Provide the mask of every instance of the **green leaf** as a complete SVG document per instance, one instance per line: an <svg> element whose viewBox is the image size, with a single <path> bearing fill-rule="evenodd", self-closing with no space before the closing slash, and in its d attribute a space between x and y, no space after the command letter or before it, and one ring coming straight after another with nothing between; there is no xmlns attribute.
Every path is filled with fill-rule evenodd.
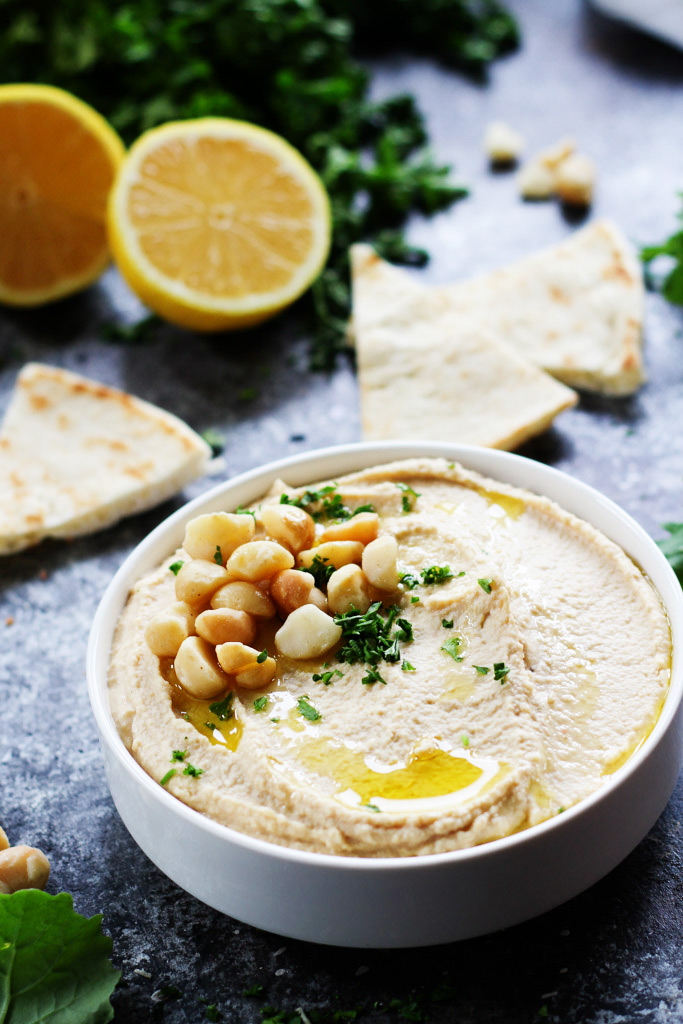
<svg viewBox="0 0 683 1024"><path fill-rule="evenodd" d="M297 702L297 707L300 714L309 721L316 721L320 720L322 716L320 712L311 704L306 696L301 696Z"/></svg>
<svg viewBox="0 0 683 1024"><path fill-rule="evenodd" d="M662 540L657 541L658 546L665 556L673 569L682 585L683 585L683 523L667 523L662 526L670 535Z"/></svg>
<svg viewBox="0 0 683 1024"><path fill-rule="evenodd" d="M88 919L73 911L72 897L65 892L55 896L29 888L10 895L0 895L0 1020L9 1024L103 1024L113 1020L114 1014L109 998L121 975L111 966L112 941L101 932L101 914Z"/></svg>
<svg viewBox="0 0 683 1024"><path fill-rule="evenodd" d="M459 637L451 637L441 646L441 650L448 654L457 662L463 661L463 657L459 652L462 641Z"/></svg>

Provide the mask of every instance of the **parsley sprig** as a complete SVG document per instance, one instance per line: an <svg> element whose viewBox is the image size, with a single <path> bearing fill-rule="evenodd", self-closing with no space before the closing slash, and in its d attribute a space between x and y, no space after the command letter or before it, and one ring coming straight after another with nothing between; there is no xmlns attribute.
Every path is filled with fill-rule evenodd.
<svg viewBox="0 0 683 1024"><path fill-rule="evenodd" d="M670 535L664 539L657 541L658 546L666 557L682 585L683 585L683 523L666 523L663 527Z"/></svg>
<svg viewBox="0 0 683 1024"><path fill-rule="evenodd" d="M661 292L670 303L683 306L683 211L678 216L682 224L681 229L673 234L661 244L646 246L641 249L641 258L649 270L650 264L660 257L665 257L669 264L666 274L661 283ZM650 284L654 283L651 272L649 274ZM680 196L683 200L683 192Z"/></svg>
<svg viewBox="0 0 683 1024"><path fill-rule="evenodd" d="M347 520L362 512L375 512L375 507L371 504L364 504L353 510L345 505L341 497L337 492L338 484L334 483L318 489L308 489L299 497L290 496L284 493L280 496L280 504L287 504L301 508L310 514L315 521L340 520Z"/></svg>

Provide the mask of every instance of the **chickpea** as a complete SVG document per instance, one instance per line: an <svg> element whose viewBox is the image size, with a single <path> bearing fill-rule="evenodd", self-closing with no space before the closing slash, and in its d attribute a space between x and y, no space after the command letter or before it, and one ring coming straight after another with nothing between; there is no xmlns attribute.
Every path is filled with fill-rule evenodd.
<svg viewBox="0 0 683 1024"><path fill-rule="evenodd" d="M366 612L372 603L371 588L365 572L358 566L353 563L336 570L330 577L327 588L327 598L330 611L336 614L344 614L354 607L361 612Z"/></svg>
<svg viewBox="0 0 683 1024"><path fill-rule="evenodd" d="M180 685L192 696L198 699L210 699L219 695L227 689L229 682L218 664L213 646L204 639L197 636L192 636L183 641L174 661L174 669Z"/></svg>
<svg viewBox="0 0 683 1024"><path fill-rule="evenodd" d="M398 585L397 550L397 543L394 537L390 535L385 535L370 543L364 550L362 560L362 567L365 574L370 583L382 590L388 591L395 590Z"/></svg>
<svg viewBox="0 0 683 1024"><path fill-rule="evenodd" d="M191 605L198 605L209 601L214 592L231 578L224 567L218 565L214 562L201 559L192 559L181 567L176 578L175 589L178 600L186 602Z"/></svg>
<svg viewBox="0 0 683 1024"><path fill-rule="evenodd" d="M342 633L341 627L335 624L331 618L313 604L306 604L292 612L275 635L275 643L281 654L294 659L306 659L316 657L331 649L341 637Z"/></svg>
<svg viewBox="0 0 683 1024"><path fill-rule="evenodd" d="M522 136L504 122L495 121L488 124L484 137L484 147L486 154L492 163L509 163L518 159L524 147L524 141Z"/></svg>
<svg viewBox="0 0 683 1024"><path fill-rule="evenodd" d="M221 512L199 515L187 524L182 548L194 559L213 561L218 547L220 548L223 564L236 548L252 539L255 531L254 518L250 515Z"/></svg>
<svg viewBox="0 0 683 1024"><path fill-rule="evenodd" d="M256 637L256 626L253 618L246 612L229 608L220 608L213 610L208 610L201 613L196 619L196 631L198 635L214 646L233 641L251 644Z"/></svg>
<svg viewBox="0 0 683 1024"><path fill-rule="evenodd" d="M360 564L363 554L363 544L357 541L345 540L331 541L320 544L315 547L301 551L298 556L299 565L305 568L311 566L316 557L337 568L350 563Z"/></svg>
<svg viewBox="0 0 683 1024"><path fill-rule="evenodd" d="M287 569L275 575L271 581L270 593L275 602L281 615L285 617L297 608L308 602L312 590L314 586L314 579L311 574L295 569Z"/></svg>
<svg viewBox="0 0 683 1024"><path fill-rule="evenodd" d="M35 888L43 890L48 880L50 868L48 858L38 849L23 845L16 845L3 850L0 854L0 891L7 893L12 893L19 890Z"/></svg>
<svg viewBox="0 0 683 1024"><path fill-rule="evenodd" d="M379 516L373 512L363 512L346 521L333 524L325 528L319 538L320 543L331 541L357 541L364 545L376 539L379 529Z"/></svg>
<svg viewBox="0 0 683 1024"><path fill-rule="evenodd" d="M265 687L274 679L276 672L276 661L271 657L269 657L262 662L248 666L235 674L235 684L239 687L247 689L259 689Z"/></svg>
<svg viewBox="0 0 683 1024"><path fill-rule="evenodd" d="M304 510L298 507L285 504L261 506L260 517L267 533L274 539L287 547L295 554L312 544L315 538L315 524L311 516Z"/></svg>
<svg viewBox="0 0 683 1024"><path fill-rule="evenodd" d="M258 619L269 619L275 616L276 612L275 605L266 592L252 583L244 581L233 581L228 583L215 592L211 600L211 609L229 608L245 612Z"/></svg>
<svg viewBox="0 0 683 1024"><path fill-rule="evenodd" d="M260 540L247 543L238 548L228 559L227 570L233 578L254 582L269 579L279 572L292 567L294 563L294 558L290 551L277 542L265 540Z"/></svg>
<svg viewBox="0 0 683 1024"><path fill-rule="evenodd" d="M560 163L557 169L556 188L558 197L564 202L578 205L589 206L592 200L596 177L596 171L595 166L591 160L578 152L569 156Z"/></svg>
<svg viewBox="0 0 683 1024"><path fill-rule="evenodd" d="M216 656L221 666L226 673L231 674L235 674L246 668L256 664L260 652L249 646L239 642L226 642L216 648Z"/></svg>
<svg viewBox="0 0 683 1024"><path fill-rule="evenodd" d="M555 175L553 170L536 158L523 165L518 175L517 184L520 195L524 198L534 200L541 200L550 198L555 193Z"/></svg>
<svg viewBox="0 0 683 1024"><path fill-rule="evenodd" d="M157 614L148 624L145 630L145 640L152 653L160 657L175 657L181 644L193 632L195 623L195 612L189 605L181 601L171 605Z"/></svg>
<svg viewBox="0 0 683 1024"><path fill-rule="evenodd" d="M307 603L314 605L322 611L328 613L328 601L326 596L323 591L316 587L313 587L310 593Z"/></svg>

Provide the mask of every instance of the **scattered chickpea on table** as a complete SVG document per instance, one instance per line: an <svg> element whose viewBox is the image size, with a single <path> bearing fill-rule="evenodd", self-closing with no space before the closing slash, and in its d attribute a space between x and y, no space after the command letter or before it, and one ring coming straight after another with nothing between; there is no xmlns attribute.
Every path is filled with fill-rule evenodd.
<svg viewBox="0 0 683 1024"><path fill-rule="evenodd" d="M50 868L48 858L38 849L22 844L11 846L4 830L0 826L0 894L10 894L20 890L33 888L44 889L49 877Z"/></svg>

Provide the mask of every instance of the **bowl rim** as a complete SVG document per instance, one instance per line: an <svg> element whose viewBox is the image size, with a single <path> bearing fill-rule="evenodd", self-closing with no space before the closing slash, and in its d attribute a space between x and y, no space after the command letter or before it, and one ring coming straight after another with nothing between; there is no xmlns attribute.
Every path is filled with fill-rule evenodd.
<svg viewBox="0 0 683 1024"><path fill-rule="evenodd" d="M510 452L450 442L397 440L353 443L317 449L271 461L224 480L189 501L165 518L131 550L106 587L92 622L87 647L86 670L89 698L101 739L125 769L162 808L220 840L275 859L279 858L312 868L357 871L425 871L440 866L493 857L537 840L594 807L616 788L626 785L671 726L683 696L683 591L674 572L650 535L619 505L588 484L553 466ZM644 568L636 562L659 596L670 626L672 649L670 681L660 714L652 730L629 760L595 791L559 815L507 836L465 849L403 857L361 857L302 850L259 839L212 820L169 793L142 768L125 745L115 725L108 700L107 671L100 673L101 660L108 667L115 625L127 599L131 583L148 569L130 573L161 538L220 496L247 485L280 477L288 470L305 468L308 464L358 456L361 461L355 469L368 468L383 461L397 461L413 457L443 457L462 464L464 468L495 478L494 473L469 465L468 459L488 461L499 467L523 466L521 471L550 481L558 487L569 486L577 497L589 501L591 517L598 507L628 530L637 543L642 543L666 586L655 586ZM500 479L504 483L544 495L564 508L561 502L528 483L509 482L504 472ZM370 452L377 452L377 459L365 461ZM330 476L353 472L351 467Z"/></svg>

